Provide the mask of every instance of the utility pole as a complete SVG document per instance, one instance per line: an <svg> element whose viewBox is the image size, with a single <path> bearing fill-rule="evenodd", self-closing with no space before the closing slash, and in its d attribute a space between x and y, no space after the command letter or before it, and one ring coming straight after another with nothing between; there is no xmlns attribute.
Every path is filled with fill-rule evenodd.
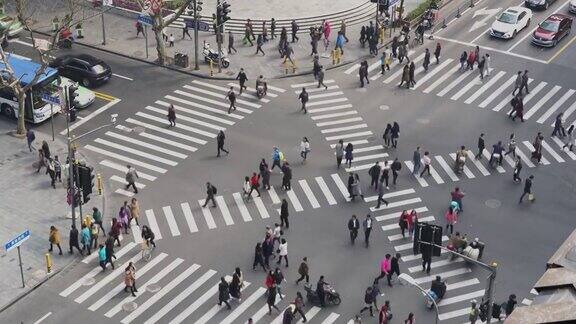
<svg viewBox="0 0 576 324"><path fill-rule="evenodd" d="M202 6L202 2L198 0L194 0L193 2L193 6L194 28L194 40L195 52L194 50L195 55L194 59L195 61L195 65L194 69L199 70L198 46L199 46L198 36L199 32L198 33L199 25L199 13L202 9L201 4Z"/></svg>
<svg viewBox="0 0 576 324"><path fill-rule="evenodd" d="M217 15L217 30L216 37L218 54L217 59L218 57L218 72L220 73L222 72L221 61L222 60L221 53L221 35L223 27L224 22L220 22L221 15L218 14L221 6L220 0L217 0L217 9L216 7Z"/></svg>
<svg viewBox="0 0 576 324"><path fill-rule="evenodd" d="M106 45L106 34L105 27L104 12L105 12L104 8L106 4L109 1L105 0L102 0L101 9L101 18L102 32L103 42L102 40L102 45Z"/></svg>

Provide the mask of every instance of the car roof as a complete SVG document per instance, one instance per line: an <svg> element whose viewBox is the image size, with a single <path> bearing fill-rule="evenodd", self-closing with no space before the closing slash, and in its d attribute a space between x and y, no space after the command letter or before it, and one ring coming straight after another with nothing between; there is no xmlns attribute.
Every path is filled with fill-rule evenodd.
<svg viewBox="0 0 576 324"><path fill-rule="evenodd" d="M92 66L101 63L99 62L103 62L101 60L93 56L86 54L81 54L77 55L70 55L69 57L77 60L82 61Z"/></svg>
<svg viewBox="0 0 576 324"><path fill-rule="evenodd" d="M550 15L549 17L544 20L546 20L561 21L565 19L569 19L570 17L566 15L557 13Z"/></svg>

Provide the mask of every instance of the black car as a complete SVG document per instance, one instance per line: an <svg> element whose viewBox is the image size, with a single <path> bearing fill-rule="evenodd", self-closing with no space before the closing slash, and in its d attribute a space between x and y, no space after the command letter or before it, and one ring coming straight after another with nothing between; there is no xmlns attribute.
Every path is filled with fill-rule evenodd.
<svg viewBox="0 0 576 324"><path fill-rule="evenodd" d="M92 87L107 82L110 78L112 74L111 67L101 60L90 55L84 54L79 55L66 55L58 57L50 63L51 67L58 69L60 75L68 78L80 83L86 87Z"/></svg>
<svg viewBox="0 0 576 324"><path fill-rule="evenodd" d="M525 0L525 5L527 8L538 9L544 9L544 10L548 9L549 6L557 0Z"/></svg>

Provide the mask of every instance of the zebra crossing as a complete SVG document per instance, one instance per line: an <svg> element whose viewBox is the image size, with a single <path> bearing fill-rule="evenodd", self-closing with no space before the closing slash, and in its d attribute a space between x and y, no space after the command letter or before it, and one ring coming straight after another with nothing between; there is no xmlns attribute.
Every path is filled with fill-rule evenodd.
<svg viewBox="0 0 576 324"><path fill-rule="evenodd" d="M286 90L276 87L270 87L266 98L258 99L255 94L255 90L250 88L237 97L236 110L228 114L229 103L226 95L231 86L238 92L238 84L231 83L220 85L201 80L193 80L143 108L90 143L85 148L104 157L99 164L113 173L108 179L119 186L115 193L130 197L134 195L131 191L124 190L126 165L132 165L138 170L139 180L135 186L140 190L145 188L152 182L185 159L192 155L202 146L215 139L219 131L224 131L262 107L262 106ZM167 110L172 104L177 112L176 127L170 127L166 116Z"/></svg>
<svg viewBox="0 0 576 324"><path fill-rule="evenodd" d="M144 211L144 224L148 225L155 234L157 239L164 237L178 237L184 235L192 235L201 231L227 227L260 219L262 220L277 219L280 209L281 199L286 199L291 213L298 213L307 210L336 205L340 202L349 201L349 194L346 186L339 174L333 174L325 180L321 175L309 180L302 179L293 182L292 190L284 191L272 186L269 190L261 190L261 197L254 191L248 201L241 192L236 192L229 194L215 196L217 207L209 207L203 208L204 199L183 202L155 209L148 209ZM136 243L139 239L135 238Z"/></svg>
<svg viewBox="0 0 576 324"><path fill-rule="evenodd" d="M418 90L428 94L435 94L440 97L445 97L455 101L460 101L468 105L477 105L478 108L509 113L511 108L512 93L516 76L516 71L511 72L494 69L490 69L490 75L481 80L477 70L469 71L461 71L459 61L451 58L442 58L440 64L431 64L427 73L420 64L424 57L424 52L418 54L413 51L408 54L417 67L415 73L416 85L409 90ZM575 90L558 85L549 84L548 82L529 79L529 85L530 93L524 97L524 120L536 119L536 123L542 124L549 123L552 127L557 113L564 112L563 119L567 128L571 125L576 125L576 101ZM391 70L382 75L380 69L376 69L381 62L377 60L369 67L369 78L373 81L382 77L385 84L400 84L403 65L395 59L391 65ZM360 65L356 64L342 72L347 75L356 74ZM533 98L538 95L539 101Z"/></svg>
<svg viewBox="0 0 576 324"><path fill-rule="evenodd" d="M69 285L58 294L86 307L89 311L96 312L109 319L123 324L136 323L152 324L157 323L213 323L217 322L226 324L247 322L248 318L252 318L254 323L268 323L281 317L274 312L270 317L267 309L265 291L261 284L244 281L241 300L231 299L232 310L228 311L225 306L217 306L219 277L224 276L229 282L232 276L221 274L217 271L162 252L155 253L148 263L142 260L138 244L130 242L117 252L116 270L108 269L104 272L93 262L84 262L80 264L88 273ZM306 309L306 317L313 323L332 324L339 318L340 314L309 305ZM133 262L136 268L136 280L138 292L135 297L124 291L123 273L129 262ZM287 298L283 300L277 299L277 306L282 310L289 306L292 299Z"/></svg>
<svg viewBox="0 0 576 324"><path fill-rule="evenodd" d="M316 88L317 83L313 82L294 84L290 86L297 95L301 92L301 88L306 87L309 94L309 100L307 104L307 111L311 118L319 128L326 141L330 143L331 148L335 148L337 143L340 139L344 140L346 144L351 142L354 146L354 164L351 168L346 168L346 171L357 171L367 169L371 167L375 161L379 161L388 157L387 153L383 152L384 146L377 144L373 146L367 138L374 136L373 132L368 129L368 125L353 107L334 80L325 80L324 82L329 88Z"/></svg>

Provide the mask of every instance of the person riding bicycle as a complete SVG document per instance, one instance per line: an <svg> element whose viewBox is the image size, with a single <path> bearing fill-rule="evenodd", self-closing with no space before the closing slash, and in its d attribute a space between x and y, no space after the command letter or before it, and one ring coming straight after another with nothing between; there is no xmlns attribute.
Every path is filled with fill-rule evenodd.
<svg viewBox="0 0 576 324"><path fill-rule="evenodd" d="M437 299L438 300L443 298L445 294L447 287L446 288L446 283L441 280L441 276L436 276L436 279L432 282L430 291L431 290L436 295Z"/></svg>
<svg viewBox="0 0 576 324"><path fill-rule="evenodd" d="M154 240L155 236L151 229L146 225L143 225L141 233L141 236L148 245L149 247L150 243L155 249L156 246Z"/></svg>

